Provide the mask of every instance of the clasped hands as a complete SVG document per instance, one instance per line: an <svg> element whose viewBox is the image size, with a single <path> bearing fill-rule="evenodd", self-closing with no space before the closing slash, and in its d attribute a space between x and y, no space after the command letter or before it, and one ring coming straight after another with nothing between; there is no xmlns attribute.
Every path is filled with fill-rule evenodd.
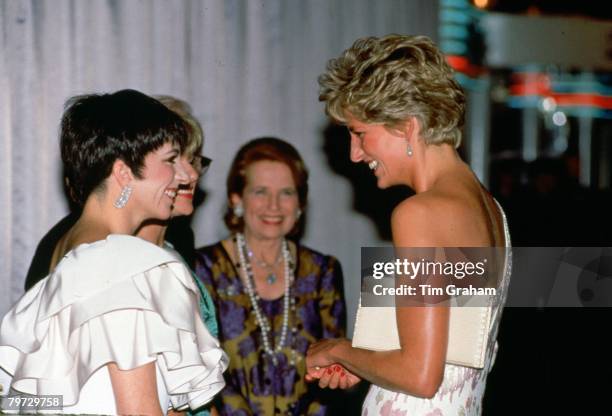
<svg viewBox="0 0 612 416"><path fill-rule="evenodd" d="M361 381L359 377L348 370L342 365L334 361L331 356L334 348L340 348L349 340L341 339L325 339L317 342L311 345L307 351L306 358L307 373L305 377L306 381L311 382L318 380L319 387L324 388L337 389L335 388L347 389L352 387Z"/></svg>

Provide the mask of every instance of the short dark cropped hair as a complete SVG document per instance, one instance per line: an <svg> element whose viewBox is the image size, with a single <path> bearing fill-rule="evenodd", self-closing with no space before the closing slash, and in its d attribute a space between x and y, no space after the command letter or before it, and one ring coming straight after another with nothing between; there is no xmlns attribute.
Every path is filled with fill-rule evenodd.
<svg viewBox="0 0 612 416"><path fill-rule="evenodd" d="M110 176L114 162L119 159L126 163L137 178L141 178L145 156L168 142L179 145L182 152L187 136L187 126L182 118L156 100L140 92L133 90L122 90L111 94L96 94L76 96L69 99L61 121L60 146L65 176L71 199L79 205L83 205L92 192L102 190L105 179Z"/></svg>
<svg viewBox="0 0 612 416"><path fill-rule="evenodd" d="M263 137L249 141L240 148L233 161L228 174L227 181L228 208L224 218L227 227L234 232L243 231L244 225L243 218L235 217L230 200L232 194L242 195L246 184L246 170L251 164L261 161L270 161L283 163L290 169L296 187L300 209L304 210L307 202L308 188L308 172L304 162L296 148L286 141L272 137ZM293 235L299 233L305 215L302 215L294 228L289 234Z"/></svg>

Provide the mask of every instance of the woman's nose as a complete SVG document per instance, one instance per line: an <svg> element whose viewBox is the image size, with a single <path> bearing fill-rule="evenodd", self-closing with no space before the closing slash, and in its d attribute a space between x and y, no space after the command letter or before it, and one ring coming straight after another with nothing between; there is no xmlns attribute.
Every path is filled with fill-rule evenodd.
<svg viewBox="0 0 612 416"><path fill-rule="evenodd" d="M364 154L361 142L355 135L351 134L350 155L350 157L351 161L355 163L360 162L363 160Z"/></svg>
<svg viewBox="0 0 612 416"><path fill-rule="evenodd" d="M191 177L190 168L195 172L195 171L191 166L189 162L184 157L180 157L175 165L175 177L178 182L182 184L186 184L192 181ZM197 178L197 172L196 175Z"/></svg>
<svg viewBox="0 0 612 416"><path fill-rule="evenodd" d="M199 173L194 167L191 163L187 162L185 166L185 170L190 182L194 182L198 180L200 175L199 174Z"/></svg>
<svg viewBox="0 0 612 416"><path fill-rule="evenodd" d="M269 209L275 210L278 209L279 205L279 196L277 195L273 195L273 194L269 196L268 201L268 205Z"/></svg>

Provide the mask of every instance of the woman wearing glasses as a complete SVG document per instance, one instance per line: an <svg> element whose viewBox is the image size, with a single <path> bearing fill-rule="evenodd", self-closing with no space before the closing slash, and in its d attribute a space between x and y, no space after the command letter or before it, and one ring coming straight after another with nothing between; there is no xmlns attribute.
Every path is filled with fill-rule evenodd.
<svg viewBox="0 0 612 416"><path fill-rule="evenodd" d="M199 178L206 173L212 160L201 155L204 138L201 126L192 114L189 104L179 99L169 96L156 96L155 98L178 115L185 121L187 129L187 141L184 149L178 160L185 170L187 179L180 181L172 211L172 219L168 221L153 220L143 224L138 232L137 236L160 246L164 248L181 261L187 263L191 271L193 264L183 258L185 252L189 256L188 249L181 254L165 239L166 233L171 226L176 222L176 217L187 216L191 215L194 210L193 199ZM207 328L214 337L218 337L218 327L215 313L214 304L208 291L194 274L194 279L200 292L200 314ZM209 414L209 408L204 408L189 413L193 415L203 416Z"/></svg>

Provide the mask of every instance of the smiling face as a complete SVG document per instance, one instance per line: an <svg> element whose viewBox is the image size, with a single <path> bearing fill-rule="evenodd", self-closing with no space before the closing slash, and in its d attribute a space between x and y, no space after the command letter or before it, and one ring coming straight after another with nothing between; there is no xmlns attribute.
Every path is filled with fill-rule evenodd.
<svg viewBox="0 0 612 416"><path fill-rule="evenodd" d="M363 162L367 164L377 178L377 184L379 188L385 188L395 185L406 184L406 177L410 162L406 153L408 143L406 137L406 133L390 129L382 124L373 124L362 122L349 115L346 122L351 138L351 144L350 157L352 162L356 163Z"/></svg>
<svg viewBox="0 0 612 416"><path fill-rule="evenodd" d="M172 216L183 216L190 215L194 212L193 199L195 191L200 175L198 171L191 164L192 156L183 154L178 158L177 163L184 172L184 176L180 177L179 180L178 190L175 201L172 213Z"/></svg>
<svg viewBox="0 0 612 416"><path fill-rule="evenodd" d="M178 146L171 143L166 143L157 149L148 153L145 157L141 178L134 178L132 182L133 191L130 200L131 206L141 211L142 219L159 219L164 220L170 217L180 181L185 181L186 175L184 168L178 164L179 152Z"/></svg>
<svg viewBox="0 0 612 416"><path fill-rule="evenodd" d="M248 165L245 172L246 184L242 195L231 194L232 205L242 204L244 209L244 231L247 238L263 240L268 239L279 239L284 237L294 228L298 215L299 203L297 189L290 168L282 162L263 160Z"/></svg>

